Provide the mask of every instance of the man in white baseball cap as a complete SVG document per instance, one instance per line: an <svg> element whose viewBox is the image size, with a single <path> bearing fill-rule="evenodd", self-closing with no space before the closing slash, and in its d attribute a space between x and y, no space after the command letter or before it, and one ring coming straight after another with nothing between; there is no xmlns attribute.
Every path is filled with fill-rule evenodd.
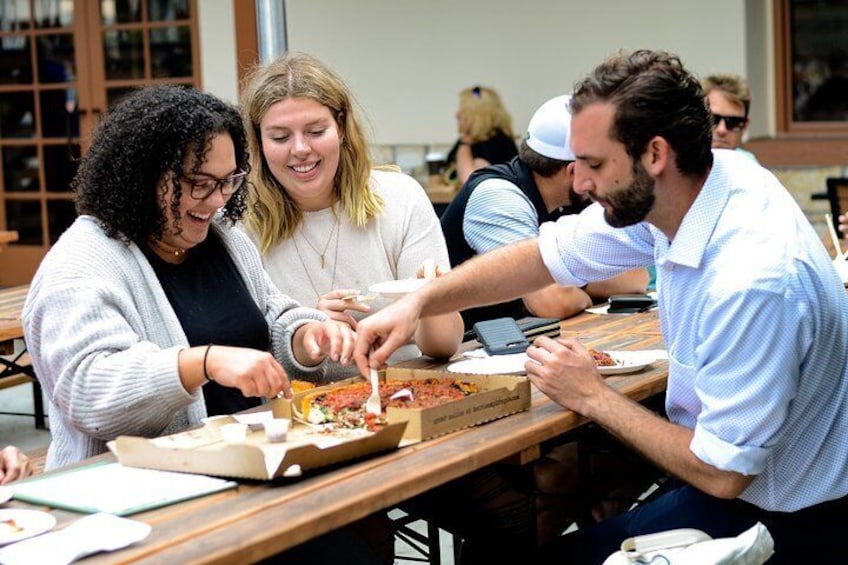
<svg viewBox="0 0 848 565"><path fill-rule="evenodd" d="M520 240L537 237L541 223L556 220L561 216L581 212L591 201L577 195L572 189L574 155L570 146L570 131L571 117L568 107L570 96L560 95L547 101L536 111L530 121L526 135L520 146L519 155L507 163L485 167L473 173L441 217L452 268L476 255ZM562 319L573 315L592 305L593 300L604 300L611 294L645 293L648 276L643 269L622 274L613 279L591 284L584 288L553 285L527 294L511 302L462 311L466 330L470 330L477 321L507 316L518 319L530 315Z"/></svg>

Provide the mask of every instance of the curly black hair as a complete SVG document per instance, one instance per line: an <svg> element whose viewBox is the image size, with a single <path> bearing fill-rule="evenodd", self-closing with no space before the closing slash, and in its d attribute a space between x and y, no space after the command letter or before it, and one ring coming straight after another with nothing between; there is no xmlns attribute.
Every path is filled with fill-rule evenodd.
<svg viewBox="0 0 848 565"><path fill-rule="evenodd" d="M245 131L237 109L212 95L185 86L159 85L139 89L114 106L95 130L89 151L81 160L79 169L70 186L76 194L76 213L91 215L100 222L108 236L129 243L143 243L151 237L162 238L166 220L158 191L164 177L170 182L173 195L172 209L176 234L180 231L179 201L182 194L181 177L194 175L200 170L215 135L227 133L233 141L238 168L249 172L250 168ZM248 186L246 182L229 200L223 209L223 215L232 222L240 220L246 208L245 199ZM191 171L183 170L187 155L193 155Z"/></svg>

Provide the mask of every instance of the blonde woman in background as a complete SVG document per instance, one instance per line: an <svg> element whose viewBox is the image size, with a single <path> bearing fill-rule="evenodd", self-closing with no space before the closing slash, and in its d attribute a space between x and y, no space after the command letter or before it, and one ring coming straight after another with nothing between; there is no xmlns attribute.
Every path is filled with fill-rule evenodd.
<svg viewBox="0 0 848 565"><path fill-rule="evenodd" d="M446 180L450 183L460 185L464 184L470 174L476 170L485 166L507 162L518 154L511 119L496 91L487 87L475 86L459 92L460 103L456 116L460 136L446 158Z"/></svg>
<svg viewBox="0 0 848 565"><path fill-rule="evenodd" d="M355 328L358 320L384 305L380 299L370 303L352 298L380 281L420 277L422 265L431 258L437 265L449 265L446 246L437 217L422 187L413 178L392 170L373 168L369 148L348 87L334 72L316 58L305 54L288 54L254 71L242 97L252 161L251 181L255 187L245 224L248 232L257 243L270 276L279 287L304 304L315 305L334 319L347 322ZM450 357L460 344L464 325L456 312L421 320L414 339L421 352L432 357ZM355 367L336 367L331 377L348 376ZM407 350L402 357L420 353ZM340 359L343 366L351 360Z"/></svg>

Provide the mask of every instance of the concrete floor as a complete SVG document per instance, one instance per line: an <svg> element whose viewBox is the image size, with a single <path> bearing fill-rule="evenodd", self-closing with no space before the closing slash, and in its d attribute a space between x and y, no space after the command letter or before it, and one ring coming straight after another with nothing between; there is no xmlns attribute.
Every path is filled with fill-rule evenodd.
<svg viewBox="0 0 848 565"><path fill-rule="evenodd" d="M33 417L29 416L16 416L5 414L6 412L33 413L32 390L32 384L23 384L0 390L0 432L0 445L14 445L24 451L28 451L47 446L50 441L50 434L48 430L36 430Z"/></svg>

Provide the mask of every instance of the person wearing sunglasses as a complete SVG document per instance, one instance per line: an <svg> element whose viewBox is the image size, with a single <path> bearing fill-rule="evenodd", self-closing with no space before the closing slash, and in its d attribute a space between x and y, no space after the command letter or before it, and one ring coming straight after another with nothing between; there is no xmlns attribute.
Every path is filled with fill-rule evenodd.
<svg viewBox="0 0 848 565"><path fill-rule="evenodd" d="M482 86L474 86L459 92L460 103L456 116L457 124L460 136L446 157L445 181L460 188L474 171L486 166L507 162L518 154L511 118L504 106L498 92L491 88Z"/></svg>
<svg viewBox="0 0 848 565"><path fill-rule="evenodd" d="M736 150L757 162L755 155L742 147L749 122L749 116L751 100L751 93L746 81L743 77L733 74L716 74L708 76L701 81L708 105L712 114L712 148Z"/></svg>
<svg viewBox="0 0 848 565"><path fill-rule="evenodd" d="M105 452L107 442L121 435L156 437L196 426L207 416L230 413L257 406L266 398L292 394L289 378L304 378L325 370L325 359L352 355L353 330L281 293L270 281L257 251L245 234L233 225L245 212L246 177L250 169L245 132L237 109L210 95L180 86L156 86L138 90L113 107L95 131L92 143L72 183L79 215L44 258L32 282L23 312L25 335L34 368L49 400L52 438L45 467L52 470Z"/></svg>

